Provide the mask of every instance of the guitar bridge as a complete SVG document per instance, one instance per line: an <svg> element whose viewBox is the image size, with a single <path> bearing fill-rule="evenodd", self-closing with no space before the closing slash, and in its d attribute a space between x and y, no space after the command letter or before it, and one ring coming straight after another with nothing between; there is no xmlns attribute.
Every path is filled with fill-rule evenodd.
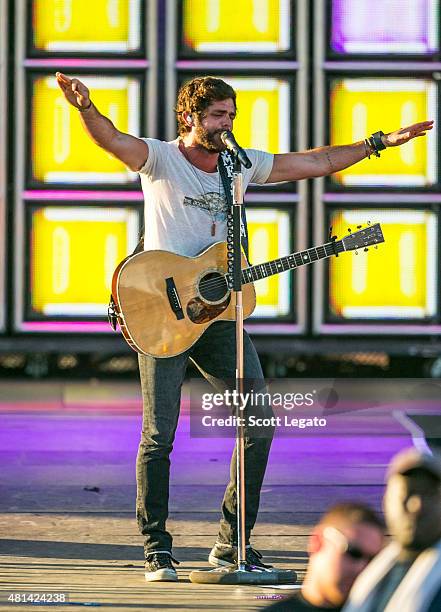
<svg viewBox="0 0 441 612"><path fill-rule="evenodd" d="M172 276L166 279L166 286L167 294L171 309L175 314L178 321L184 318L184 314L176 286Z"/></svg>

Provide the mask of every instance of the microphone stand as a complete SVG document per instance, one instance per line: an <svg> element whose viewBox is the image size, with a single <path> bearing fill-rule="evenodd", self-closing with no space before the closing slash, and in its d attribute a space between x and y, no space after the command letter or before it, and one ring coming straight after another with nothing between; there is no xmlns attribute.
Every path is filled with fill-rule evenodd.
<svg viewBox="0 0 441 612"><path fill-rule="evenodd" d="M235 154L232 185L233 197L233 204L232 208L233 216L233 287L232 294L235 305L236 337L236 415L236 473L237 499L237 539L238 571L246 571L245 507L245 465L244 442L244 427L240 418L242 408L244 369L243 346L243 306L242 283L241 250L241 228L243 197L243 177L241 164L237 155Z"/></svg>
<svg viewBox="0 0 441 612"><path fill-rule="evenodd" d="M241 418L236 418L236 477L237 499L237 565L232 567L221 567L207 571L196 570L191 572L189 577L191 582L203 584L232 584L265 585L286 584L286 579L282 579L277 573L268 569L247 565L246 560L245 505L245 451L244 428ZM243 341L243 311L242 288L241 243L241 227L243 196L243 177L241 163L236 153L231 153L234 161L232 188L233 200L232 210L233 216L233 252L232 295L235 306L236 336L236 396L235 409L236 417L240 416L242 405L244 376ZM293 575L295 583L295 572Z"/></svg>

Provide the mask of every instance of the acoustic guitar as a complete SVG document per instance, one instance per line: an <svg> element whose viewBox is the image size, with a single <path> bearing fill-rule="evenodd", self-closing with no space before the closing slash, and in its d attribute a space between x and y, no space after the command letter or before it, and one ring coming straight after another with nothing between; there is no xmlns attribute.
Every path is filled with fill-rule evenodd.
<svg viewBox="0 0 441 612"><path fill-rule="evenodd" d="M188 257L161 250L144 251L131 256L122 261L113 273L112 288L115 312L122 332L129 345L139 353L163 358L179 355L193 345L209 325L218 320L235 320L234 302L231 298L231 278L227 268L227 242L217 242L195 257ZM272 261L250 266L242 252L242 285L244 318L251 316L256 304L256 297L253 283L257 280L346 252L368 247L385 241L380 224L376 223L352 233L340 240L332 240L322 245L288 255Z"/></svg>

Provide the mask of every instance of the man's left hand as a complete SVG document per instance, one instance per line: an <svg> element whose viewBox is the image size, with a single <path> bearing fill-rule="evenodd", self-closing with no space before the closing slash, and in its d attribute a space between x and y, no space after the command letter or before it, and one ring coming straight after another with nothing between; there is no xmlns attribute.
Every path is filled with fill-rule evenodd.
<svg viewBox="0 0 441 612"><path fill-rule="evenodd" d="M434 121L430 120L414 124L410 126L403 128L382 136L383 143L388 147L398 146L406 143L416 137L425 136L427 131L432 129Z"/></svg>

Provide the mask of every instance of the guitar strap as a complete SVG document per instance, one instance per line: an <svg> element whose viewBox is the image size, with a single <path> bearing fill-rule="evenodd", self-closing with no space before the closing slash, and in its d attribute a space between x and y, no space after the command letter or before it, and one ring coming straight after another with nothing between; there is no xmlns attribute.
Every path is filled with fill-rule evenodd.
<svg viewBox="0 0 441 612"><path fill-rule="evenodd" d="M233 190L233 181L234 161L229 151L225 150L219 155L218 162L218 168L222 181L230 212L227 217L229 226L232 222ZM245 210L245 206L242 205L241 209L242 213L241 224L241 243L248 262L249 260L248 233L246 215ZM111 293L108 306L108 310L107 314L109 323L115 332L118 321L118 309ZM132 253L127 257L130 257L144 250L144 244L145 226L143 226L139 235L139 241Z"/></svg>
<svg viewBox="0 0 441 612"><path fill-rule="evenodd" d="M218 168L223 184L230 211L233 204L233 181L234 161L229 151L225 150L219 155L218 162ZM242 205L241 210L242 214L241 223L241 243L247 259L249 262L249 253L248 232L246 216L245 210L245 206ZM230 216L228 221L231 221Z"/></svg>

